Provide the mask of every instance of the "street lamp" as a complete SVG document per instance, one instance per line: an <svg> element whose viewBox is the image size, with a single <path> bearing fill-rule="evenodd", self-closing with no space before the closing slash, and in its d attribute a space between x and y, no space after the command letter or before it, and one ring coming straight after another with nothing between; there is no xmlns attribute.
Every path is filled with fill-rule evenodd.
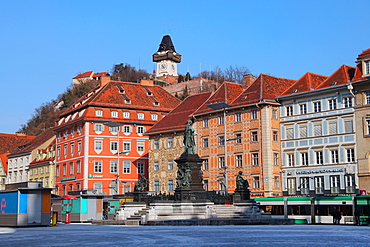
<svg viewBox="0 0 370 247"><path fill-rule="evenodd" d="M224 166L223 168L225 169L225 194L228 195L228 186L227 163L227 141L226 122L226 109L227 107L231 107L231 105L230 105L225 102L219 102L215 103L207 104L206 106L214 110L218 110L223 109L224 136L224 151L225 155Z"/></svg>
<svg viewBox="0 0 370 247"><path fill-rule="evenodd" d="M120 161L119 163L120 154L125 153L125 152L120 152L119 146L120 140L119 141L120 135L120 126L121 126L124 124L116 121L111 121L109 122L105 122L104 125L105 125L112 128L115 127L119 128L118 129L117 135L118 139L117 144L117 175L115 180L116 184L116 191L117 195L119 194L120 190L120 183L119 185L120 177ZM125 151L127 152L129 151Z"/></svg>

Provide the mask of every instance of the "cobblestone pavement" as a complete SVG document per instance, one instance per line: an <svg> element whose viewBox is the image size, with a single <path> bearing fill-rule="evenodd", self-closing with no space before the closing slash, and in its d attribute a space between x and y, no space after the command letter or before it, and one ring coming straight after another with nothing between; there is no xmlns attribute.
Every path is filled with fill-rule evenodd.
<svg viewBox="0 0 370 247"><path fill-rule="evenodd" d="M183 246L370 246L370 240L369 227L365 226L335 225L261 225L235 226L138 226L134 227L124 226L105 226L86 224L73 224L67 225L61 224L56 227L0 228L0 246L109 246L139 246L143 247L152 246L174 246L178 247Z"/></svg>

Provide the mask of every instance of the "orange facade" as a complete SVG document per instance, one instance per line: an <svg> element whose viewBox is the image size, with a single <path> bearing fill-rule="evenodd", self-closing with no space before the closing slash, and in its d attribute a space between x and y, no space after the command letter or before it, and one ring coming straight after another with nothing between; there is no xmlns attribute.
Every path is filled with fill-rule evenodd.
<svg viewBox="0 0 370 247"><path fill-rule="evenodd" d="M133 190L134 184L141 174L148 177L148 136L144 136L145 131L162 118L177 104L179 101L157 86L143 86L139 84L118 82L112 82L94 90L82 98L73 106L62 115L56 124L55 131L57 136L56 145L57 149L56 160L56 183L57 193L61 195L76 190L95 190L100 193L104 193L108 195L119 194ZM121 126L112 127L106 126L107 122L114 122ZM117 178L119 180L117 188Z"/></svg>

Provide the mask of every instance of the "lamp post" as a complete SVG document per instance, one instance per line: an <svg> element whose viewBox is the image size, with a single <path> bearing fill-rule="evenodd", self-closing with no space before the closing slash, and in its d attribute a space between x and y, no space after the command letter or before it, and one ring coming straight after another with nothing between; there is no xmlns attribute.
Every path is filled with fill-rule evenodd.
<svg viewBox="0 0 370 247"><path fill-rule="evenodd" d="M117 196L120 192L120 183L119 185L120 177L120 161L119 163L120 155L120 154L125 152L119 152L120 148L119 150L120 144L119 146L120 140L119 141L120 135L120 126L121 126L124 124L116 121L111 121L109 122L105 122L104 125L105 125L112 128L115 127L119 128L118 129L117 135L118 139L117 144L117 173L115 181L116 183L116 190Z"/></svg>
<svg viewBox="0 0 370 247"><path fill-rule="evenodd" d="M226 109L227 107L231 107L231 105L230 105L225 102L219 102L215 103L207 104L206 106L214 110L218 110L223 109L223 114L224 132L224 155L225 153L224 165L225 173L224 171L225 179L225 194L228 195L228 185L227 162L227 145L226 141L227 141L226 122Z"/></svg>

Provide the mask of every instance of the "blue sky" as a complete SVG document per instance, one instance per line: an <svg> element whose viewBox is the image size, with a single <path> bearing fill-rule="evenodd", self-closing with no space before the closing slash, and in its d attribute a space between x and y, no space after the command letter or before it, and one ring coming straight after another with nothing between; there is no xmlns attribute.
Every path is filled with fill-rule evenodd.
<svg viewBox="0 0 370 247"><path fill-rule="evenodd" d="M370 36L367 11L370 6L370 0L299 0L289 1L279 0L261 1L221 0L155 1L92 1L75 0L53 1L0 0L0 66L1 72L0 83L2 91L0 99L0 133L14 133L31 118L35 108L56 98L70 85L73 77L80 73L91 70L97 72L110 71L114 64L127 63L150 72L154 69L152 54L156 52L163 35L170 34L177 52L182 55L182 61L179 65L179 73L184 74L189 70L192 75L196 75L200 70L208 70L217 66L223 69L231 65L247 66L254 75L262 73L284 78L297 79L307 72L311 72L328 76L343 64L354 66L358 54L364 50L370 48Z"/></svg>

